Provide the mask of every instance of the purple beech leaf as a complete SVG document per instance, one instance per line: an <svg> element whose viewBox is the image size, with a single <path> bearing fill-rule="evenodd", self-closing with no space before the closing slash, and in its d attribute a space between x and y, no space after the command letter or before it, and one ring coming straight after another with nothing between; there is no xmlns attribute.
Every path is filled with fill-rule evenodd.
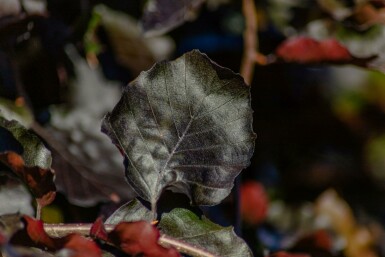
<svg viewBox="0 0 385 257"><path fill-rule="evenodd" d="M68 200L73 204L85 207L93 206L101 202L111 201L118 202L125 202L135 197L134 190L130 190L124 176L123 157L104 134L100 133L100 121L107 111L111 109L119 98L121 93L120 84L106 80L101 73L101 69L91 69L73 48L68 48L67 53L72 62L76 64L74 68L78 78L73 81L70 104L61 106L51 107L51 118L50 125L47 129L48 136L53 137L57 143L53 146L55 142L51 143L53 156L53 166L56 172L56 184L59 191L65 194Z"/></svg>
<svg viewBox="0 0 385 257"><path fill-rule="evenodd" d="M158 35L166 33L182 24L187 20L191 20L196 14L195 14L206 0L149 0L145 8L143 16L141 21L143 30L146 35Z"/></svg>
<svg viewBox="0 0 385 257"><path fill-rule="evenodd" d="M152 212L161 194L166 188L188 195L194 205L214 205L223 200L231 191L236 176L248 165L253 152L255 135L252 129L252 110L250 104L250 90L240 75L218 65L198 51L192 51L173 61L159 63L147 72L142 72L139 77L128 85L124 90L122 97L111 113L107 114L103 121L102 129L125 155L126 161L126 178L140 197L152 204Z"/></svg>

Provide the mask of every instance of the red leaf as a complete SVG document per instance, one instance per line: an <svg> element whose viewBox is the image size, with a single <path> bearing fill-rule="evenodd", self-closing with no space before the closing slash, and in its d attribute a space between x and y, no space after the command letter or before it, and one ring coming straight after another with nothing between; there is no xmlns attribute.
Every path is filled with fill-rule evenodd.
<svg viewBox="0 0 385 257"><path fill-rule="evenodd" d="M91 228L90 231L90 236L94 238L100 239L104 241L109 241L108 236L108 234L104 226L103 220L100 216L94 223Z"/></svg>
<svg viewBox="0 0 385 257"><path fill-rule="evenodd" d="M294 253L296 254L284 252L279 252L272 254L267 257L311 257L310 255L306 254L300 254Z"/></svg>
<svg viewBox="0 0 385 257"><path fill-rule="evenodd" d="M63 249L67 249L71 250L71 257L101 257L102 253L100 249L95 242L82 236L78 234L71 234L61 238L55 238L51 237L45 232L43 223L41 220L37 220L25 215L23 217L25 224L24 230L20 231L13 236L11 240L14 244L26 246L26 245L43 249L47 249L51 251L55 251Z"/></svg>
<svg viewBox="0 0 385 257"><path fill-rule="evenodd" d="M26 224L25 225L26 234L27 236L30 240L34 244L39 248L47 248L50 250L55 250L59 247L57 247L57 242L45 233L43 222L41 220L37 220L30 217L24 214L23 218Z"/></svg>
<svg viewBox="0 0 385 257"><path fill-rule="evenodd" d="M338 40L332 39L328 39L320 42L321 48L322 51L324 56L324 60L322 61L336 61L334 62L348 61L352 59L352 57L348 50L337 41Z"/></svg>
<svg viewBox="0 0 385 257"><path fill-rule="evenodd" d="M0 161L9 167L21 180L29 189L34 196L41 207L43 207L51 203L55 199L56 193L56 187L54 183L54 171L51 169L44 169L36 166L34 167L26 167L24 161L21 156L16 153L12 152L5 152L0 154Z"/></svg>
<svg viewBox="0 0 385 257"><path fill-rule="evenodd" d="M100 257L102 256L102 252L95 242L82 236L78 234L73 234L66 236L63 241L65 242L61 246L61 248L69 249L73 251L71 257Z"/></svg>
<svg viewBox="0 0 385 257"><path fill-rule="evenodd" d="M259 182L250 181L243 184L241 188L241 213L243 218L247 223L255 225L261 222L265 219L267 213L268 205L268 198L263 186Z"/></svg>
<svg viewBox="0 0 385 257"><path fill-rule="evenodd" d="M318 41L311 38L303 37L298 37L294 38L291 38L285 41L277 48L276 52L277 56L287 62L311 63L330 62L346 62L352 60L352 57L348 50L343 46L335 39L330 39L322 41Z"/></svg>
<svg viewBox="0 0 385 257"><path fill-rule="evenodd" d="M179 252L173 248L165 248L158 244L158 240L160 236L159 231L153 226L149 223L144 221L139 221L135 222L123 222L117 225L113 231L109 234L109 238L111 242L117 246L126 253L134 256L139 255L145 257L176 257L180 256Z"/></svg>

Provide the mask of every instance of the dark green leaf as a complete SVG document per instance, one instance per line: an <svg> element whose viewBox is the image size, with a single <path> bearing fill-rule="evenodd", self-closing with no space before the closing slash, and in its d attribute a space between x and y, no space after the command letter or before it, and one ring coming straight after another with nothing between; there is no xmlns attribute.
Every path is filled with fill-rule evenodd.
<svg viewBox="0 0 385 257"><path fill-rule="evenodd" d="M165 33L182 24L187 20L192 19L195 15L199 8L206 0L150 0L146 6L142 20L143 29L146 34L157 35Z"/></svg>
<svg viewBox="0 0 385 257"><path fill-rule="evenodd" d="M30 132L18 122L13 120L9 121L0 116L0 127L4 128L9 131L12 135L22 146L23 150L21 155L23 159L26 166L30 167L34 167L34 166L46 169L50 169L52 160L50 151L48 150L36 135ZM6 144L2 142L8 139L0 137L0 145ZM14 151L14 149L3 149L2 147L1 151Z"/></svg>
<svg viewBox="0 0 385 257"><path fill-rule="evenodd" d="M141 204L141 202L136 199L133 200L127 203L122 206L111 215L105 222L107 224L117 224L121 222L130 222L144 220L151 222L153 218L151 211Z"/></svg>
<svg viewBox="0 0 385 257"><path fill-rule="evenodd" d="M219 66L198 51L191 51L175 61L158 63L150 70L143 73L125 88L122 97L111 113L104 118L102 129L122 151L127 159L126 176L130 184L140 196L154 206L163 191L168 188L188 195L194 204L203 205L217 204L230 193L235 178L243 168L247 167L253 152L255 135L252 130L252 110L250 104L250 92L242 77L225 68Z"/></svg>
<svg viewBox="0 0 385 257"><path fill-rule="evenodd" d="M235 234L232 227L223 227L216 224L204 217L200 218L191 211L184 209L176 208L167 214L163 214L159 226L162 233L172 237L203 248L212 253L218 256L235 256L243 256L241 257L253 256L251 251L245 242Z"/></svg>

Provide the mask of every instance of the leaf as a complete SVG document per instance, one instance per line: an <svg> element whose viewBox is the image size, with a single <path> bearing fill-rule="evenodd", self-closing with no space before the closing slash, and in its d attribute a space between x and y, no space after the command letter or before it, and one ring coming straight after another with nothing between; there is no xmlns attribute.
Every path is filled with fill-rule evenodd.
<svg viewBox="0 0 385 257"><path fill-rule="evenodd" d="M12 15L16 15L20 13L21 11L21 5L19 1L17 0L2 0L0 4L0 18L6 16Z"/></svg>
<svg viewBox="0 0 385 257"><path fill-rule="evenodd" d="M54 183L54 171L50 169L51 161L51 154L45 147L38 137L30 132L16 121L9 121L1 117L0 118L0 127L6 130L8 134L0 137L0 143L1 147L0 156L0 161L6 165L29 189L33 195L37 200L41 207L43 207L49 204L54 200L56 193L56 187ZM9 143L11 142L8 140L16 140L16 142ZM16 151L20 151L20 153L13 152Z"/></svg>
<svg viewBox="0 0 385 257"><path fill-rule="evenodd" d="M169 37L158 37L144 38L138 26L138 21L125 13L111 9L103 5L98 5L94 7L93 13L100 18L100 24L106 32L117 62L127 68L132 72L133 76L137 76L141 71L149 69L154 64L156 60L162 60L167 59L175 48L173 40Z"/></svg>
<svg viewBox="0 0 385 257"><path fill-rule="evenodd" d="M56 172L56 178L55 182L59 191L63 192L71 203L85 207L93 206L101 202L112 201L116 202L127 201L133 198L135 194L126 181L124 176L123 157L104 134L100 132L100 121L106 112L112 108L114 104L119 98L121 93L120 84L106 80L103 76L100 69L91 69L83 58L82 59L74 49L68 48L68 54L75 66L77 78L74 82L72 90L71 105L51 108L51 117L50 126L46 128L47 139L54 138L55 142L49 142L54 155L53 166Z"/></svg>
<svg viewBox="0 0 385 257"><path fill-rule="evenodd" d="M25 0L21 1L17 0L2 0L0 3L0 18L1 18L13 15L17 15L21 13L22 11L26 12L30 14L43 14L46 10L46 5L45 1L41 0Z"/></svg>
<svg viewBox="0 0 385 257"><path fill-rule="evenodd" d="M10 100L4 98L0 98L0 116L1 116L8 120L15 120L25 127L30 127L33 121L33 115L29 109L26 106L24 102L23 98L19 98L14 102Z"/></svg>
<svg viewBox="0 0 385 257"><path fill-rule="evenodd" d="M161 233L186 242L190 244L198 246L218 256L226 256L230 257L243 256L241 257L253 256L246 243L240 238L236 236L232 227L223 227L216 224L204 217L200 218L192 212L186 209L176 208L169 213L163 214L159 224Z"/></svg>
<svg viewBox="0 0 385 257"><path fill-rule="evenodd" d="M276 52L277 56L287 62L311 63L330 62L348 62L353 60L353 58L349 52L344 46L334 39L330 39L321 41L306 37L297 37L293 38L290 38L282 43L277 49Z"/></svg>
<svg viewBox="0 0 385 257"><path fill-rule="evenodd" d="M76 257L80 257L84 256L93 257L101 257L102 253L100 249L95 242L82 236L78 234L70 234L64 237L51 237L45 232L43 223L41 220L37 220L25 215L24 215L22 219L25 224L25 228L17 233L11 238L11 242L14 246L19 245L35 247L52 251L63 250L67 250L71 253L65 256Z"/></svg>
<svg viewBox="0 0 385 257"><path fill-rule="evenodd" d="M136 256L139 255L146 257L177 257L181 255L173 248L164 248L158 244L158 240L160 236L159 231L153 226L149 223L144 221L139 221L131 223L124 222L117 225L113 231L109 234L109 238L111 242L120 247L125 253Z"/></svg>
<svg viewBox="0 0 385 257"><path fill-rule="evenodd" d="M93 224L91 227L90 231L90 235L93 239L94 238L100 239L104 241L108 241L108 235L107 231L104 226L103 220L100 216Z"/></svg>
<svg viewBox="0 0 385 257"><path fill-rule="evenodd" d="M23 247L11 245L9 241L11 237L17 232L22 229L23 229L24 225L20 218L23 217L19 214L9 214L0 216L0 249L1 251L0 256L15 257L52 257L54 256L46 252L41 251L40 249Z"/></svg>
<svg viewBox="0 0 385 257"><path fill-rule="evenodd" d="M198 51L193 51L172 62L157 63L151 70L144 72L135 80L126 87L120 100L111 113L107 114L103 120L102 131L106 133L124 154L126 158L126 176L129 183L142 198L152 203L152 211L163 190L168 188L188 195L194 204L203 205L217 204L229 194L233 185L234 178L248 165L253 152L255 135L252 130L252 110L250 106L250 94L249 89L240 76L225 68L219 66Z"/></svg>
<svg viewBox="0 0 385 257"><path fill-rule="evenodd" d="M26 166L31 167L37 166L43 169L49 169L51 166L52 159L50 151L48 150L36 135L30 132L24 127L16 121L9 121L0 116L0 127L4 128L10 132L13 136L21 145L23 149L21 155L24 162ZM0 145L4 145L3 140L6 140L6 138L0 138ZM14 151L14 148L8 149L0 148L4 151Z"/></svg>
<svg viewBox="0 0 385 257"><path fill-rule="evenodd" d="M93 225L91 229L91 236L113 244L124 252L133 256L154 257L179 257L180 255L176 249L172 248L166 248L158 244L160 234L157 228L156 228L150 223L145 221L127 222L122 222L115 226L115 228L108 235L103 225L102 220L98 219Z"/></svg>
<svg viewBox="0 0 385 257"><path fill-rule="evenodd" d="M252 224L257 224L262 222L266 218L268 206L268 197L262 184L253 181L249 181L244 183L241 187L241 211L242 217L247 223Z"/></svg>
<svg viewBox="0 0 385 257"><path fill-rule="evenodd" d="M144 220L150 222L152 221L153 217L151 211L149 210L136 199L133 200L125 204L118 209L107 219L105 223L108 224L117 224L124 221L129 222Z"/></svg>
<svg viewBox="0 0 385 257"><path fill-rule="evenodd" d="M182 24L187 20L189 20L193 18L200 7L206 0L149 0L145 8L141 23L145 34L150 35L157 35L166 33L169 31Z"/></svg>
<svg viewBox="0 0 385 257"><path fill-rule="evenodd" d="M0 154L0 161L9 167L20 179L29 189L41 207L43 207L51 203L55 199L56 193L56 187L54 183L54 174L53 170L49 169L44 169L37 166L30 167L26 166L21 156L16 153L12 152L4 152Z"/></svg>

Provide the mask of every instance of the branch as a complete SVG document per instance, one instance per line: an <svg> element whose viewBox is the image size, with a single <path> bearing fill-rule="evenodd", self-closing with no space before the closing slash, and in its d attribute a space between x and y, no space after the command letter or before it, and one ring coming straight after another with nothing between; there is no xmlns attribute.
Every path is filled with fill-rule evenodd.
<svg viewBox="0 0 385 257"><path fill-rule="evenodd" d="M263 55L259 53L258 32L258 25L257 10L255 5L254 0L243 0L243 4L242 8L245 19L246 25L245 23L244 40L244 50L243 55L240 72L243 77L248 85L250 85L253 77L254 69L256 63L262 64L266 63L266 59Z"/></svg>
<svg viewBox="0 0 385 257"><path fill-rule="evenodd" d="M80 234L84 236L88 236L89 235L92 224L79 223L77 224L44 224L44 229L46 233L50 236L55 237L63 237L71 233L75 233ZM173 247L177 249L181 253L189 255L195 257L219 257L217 256L197 247L176 239L169 237L166 235L161 235L158 241L158 243L164 247ZM104 226L107 232L111 232L115 227L116 225L109 224L105 224Z"/></svg>

